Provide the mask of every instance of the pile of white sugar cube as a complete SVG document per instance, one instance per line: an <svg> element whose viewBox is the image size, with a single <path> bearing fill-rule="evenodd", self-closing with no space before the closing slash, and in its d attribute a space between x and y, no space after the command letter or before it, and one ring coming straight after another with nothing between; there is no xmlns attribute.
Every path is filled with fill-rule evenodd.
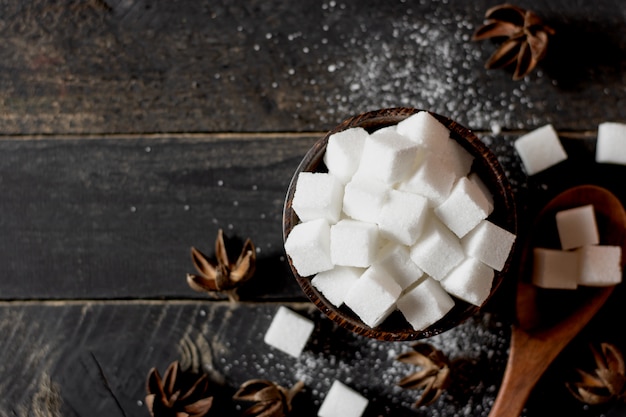
<svg viewBox="0 0 626 417"><path fill-rule="evenodd" d="M579 285L588 286L608 286L620 283L622 278L621 259L621 246L599 245L599 234L593 205L585 205L556 212L556 225L561 247L560 249L537 247L533 248L533 261L532 282L539 287L557 289L576 289Z"/></svg>
<svg viewBox="0 0 626 417"><path fill-rule="evenodd" d="M312 284L335 306L347 305L368 327L375 328L397 309L415 330L424 330L447 314L455 304L453 296L480 307L490 293L495 272L503 269L516 236L487 219L494 208L493 197L480 178L472 170L473 156L450 136L450 131L428 112L420 111L394 125L369 133L361 128L351 128L329 136L324 159L328 172L301 172L297 178L292 207L300 221L290 232L285 241L285 250L298 274L312 279Z"/></svg>

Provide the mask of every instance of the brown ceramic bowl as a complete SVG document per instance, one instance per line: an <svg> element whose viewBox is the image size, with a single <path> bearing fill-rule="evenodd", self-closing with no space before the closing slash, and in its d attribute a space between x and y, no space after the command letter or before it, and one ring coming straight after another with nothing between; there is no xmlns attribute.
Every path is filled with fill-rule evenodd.
<svg viewBox="0 0 626 417"><path fill-rule="evenodd" d="M366 325L346 306L336 307L328 301L324 297L311 283L311 277L300 276L289 259L290 266L294 276L308 298L324 313L342 327L361 335L382 340L397 341L427 338L451 329L479 311L479 307L455 298L455 307L443 318L423 331L415 331L399 312L395 312L376 328L371 328ZM494 209L488 220L516 235L516 212L513 194L505 174L493 153L468 129L445 117L431 112L434 116L451 131L451 137L459 143L475 157L472 170L477 173L493 194ZM326 168L323 159L328 139L334 133L354 127L361 127L371 132L396 123L421 110L410 108L390 108L364 113L347 119L316 142L304 157L294 174L287 192L283 216L283 234L284 240L299 220L292 208L292 203L299 172L326 172ZM495 274L490 295L485 304L500 285L510 264L513 250L502 271Z"/></svg>

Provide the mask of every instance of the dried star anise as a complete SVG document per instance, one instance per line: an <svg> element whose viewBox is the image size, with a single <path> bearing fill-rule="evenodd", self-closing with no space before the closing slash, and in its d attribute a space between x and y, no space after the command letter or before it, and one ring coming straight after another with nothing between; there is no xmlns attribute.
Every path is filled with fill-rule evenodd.
<svg viewBox="0 0 626 417"><path fill-rule="evenodd" d="M422 389L421 395L414 405L416 407L429 405L436 401L448 386L450 378L450 364L448 359L443 353L427 343L417 343L412 346L413 350L399 355L396 359L401 362L418 366L420 370L412 374L405 377L398 382L399 386L406 389Z"/></svg>
<svg viewBox="0 0 626 417"><path fill-rule="evenodd" d="M596 368L591 374L578 368L579 381L566 384L573 396L580 401L592 405L601 404L616 400L626 400L626 381L625 362L623 356L616 346L609 343L602 343L600 352L592 346L591 349L595 360Z"/></svg>
<svg viewBox="0 0 626 417"><path fill-rule="evenodd" d="M147 393L145 400L146 405L152 417L201 417L206 415L213 403L213 397L208 395L208 378L206 374L199 376L181 371L177 360L168 366L163 379L156 368L152 368L149 372L146 385Z"/></svg>
<svg viewBox="0 0 626 417"><path fill-rule="evenodd" d="M190 287L197 291L213 293L222 291L226 293L231 301L237 300L238 296L236 291L239 286L251 278L255 272L256 262L256 252L252 241L248 238L244 243L241 253L235 263L230 263L224 241L223 230L219 229L215 245L216 258L216 262L212 262L202 253L194 247L191 248L191 253L192 261L199 275L187 274L187 281Z"/></svg>
<svg viewBox="0 0 626 417"><path fill-rule="evenodd" d="M546 25L542 21L535 13L510 4L502 4L488 9L485 14L486 24L476 30L472 39L476 41L492 38L506 38L499 48L494 52L485 65L486 69L503 68L515 64L513 79L518 80L524 77L534 69L540 60L544 58L547 50L549 36L555 33L554 29Z"/></svg>
<svg viewBox="0 0 626 417"><path fill-rule="evenodd" d="M233 399L236 400L256 402L244 412L243 416L270 417L285 417L292 409L291 403L293 398L304 386L303 382L299 381L289 390L270 381L258 379L253 379L243 383L238 391L234 394Z"/></svg>

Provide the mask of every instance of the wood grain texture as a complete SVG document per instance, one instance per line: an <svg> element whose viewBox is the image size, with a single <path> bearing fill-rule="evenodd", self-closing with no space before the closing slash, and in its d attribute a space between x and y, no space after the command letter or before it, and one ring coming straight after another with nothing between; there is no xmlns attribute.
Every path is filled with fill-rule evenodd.
<svg viewBox="0 0 626 417"><path fill-rule="evenodd" d="M603 120L626 120L623 103L626 98L626 35L622 29L625 4L614 0L572 3L563 1L545 3L522 1L519 6L532 8L558 31L551 43L548 57L536 72L520 82L511 81L511 72L484 70L483 65L495 48L494 42L470 42L472 32L483 23L483 14L494 2L484 0L469 2L463 0L410 2L369 0L356 3L303 1L291 4L276 0L238 2L181 0L173 2L152 2L145 0L30 0L0 3L0 34L4 40L0 56L0 134L64 133L326 131L343 118L369 110L407 105L447 115L472 129L485 130L494 124L510 129L529 129L550 122L564 130L592 130Z"/></svg>

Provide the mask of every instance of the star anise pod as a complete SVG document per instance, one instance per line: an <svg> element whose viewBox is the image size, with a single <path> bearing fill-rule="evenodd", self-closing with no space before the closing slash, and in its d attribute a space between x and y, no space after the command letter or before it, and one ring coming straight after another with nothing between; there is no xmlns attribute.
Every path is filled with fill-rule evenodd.
<svg viewBox="0 0 626 417"><path fill-rule="evenodd" d="M201 417L206 415L213 403L213 397L208 394L209 381L206 374L199 376L181 371L177 360L168 366L163 379L156 368L152 368L149 372L146 385L147 393L145 400L146 405L152 417Z"/></svg>
<svg viewBox="0 0 626 417"><path fill-rule="evenodd" d="M506 38L500 46L492 55L484 66L488 69L509 67L514 64L515 68L513 79L518 80L529 74L544 57L547 51L549 36L555 34L554 29L544 24L536 13L510 4L502 4L488 9L485 14L486 23L475 31L472 39L475 41L493 38Z"/></svg>
<svg viewBox="0 0 626 417"><path fill-rule="evenodd" d="M191 274L187 274L187 281L190 287L197 291L213 293L218 292L226 292L230 300L234 301L238 299L236 290L242 284L251 278L255 272L256 262L256 252L252 241L248 238L244 243L241 253L235 262L231 263L228 257L224 241L223 230L219 229L215 245L216 261L210 261L204 254L194 247L191 248L191 253L192 261L199 275Z"/></svg>
<svg viewBox="0 0 626 417"><path fill-rule="evenodd" d="M602 343L600 346L600 352L591 345L591 350L595 361L596 369L590 373L580 369L576 370L580 379L576 382L566 383L568 388L575 398L584 403L593 405L606 403L615 400L626 400L626 381L625 362L623 356L617 347L609 343Z"/></svg>
<svg viewBox="0 0 626 417"><path fill-rule="evenodd" d="M422 390L422 393L414 405L416 407L429 405L435 402L449 385L450 377L450 364L448 359L443 353L427 343L417 343L412 346L413 350L400 355L395 359L401 362L418 366L420 370L412 374L405 377L398 382L399 386L405 389L411 389Z"/></svg>
<svg viewBox="0 0 626 417"><path fill-rule="evenodd" d="M288 415L292 408L292 399L304 386L303 382L299 381L289 390L269 380L253 379L243 383L237 392L233 396L233 400L256 402L242 414L244 417L248 416L265 417L283 417Z"/></svg>

